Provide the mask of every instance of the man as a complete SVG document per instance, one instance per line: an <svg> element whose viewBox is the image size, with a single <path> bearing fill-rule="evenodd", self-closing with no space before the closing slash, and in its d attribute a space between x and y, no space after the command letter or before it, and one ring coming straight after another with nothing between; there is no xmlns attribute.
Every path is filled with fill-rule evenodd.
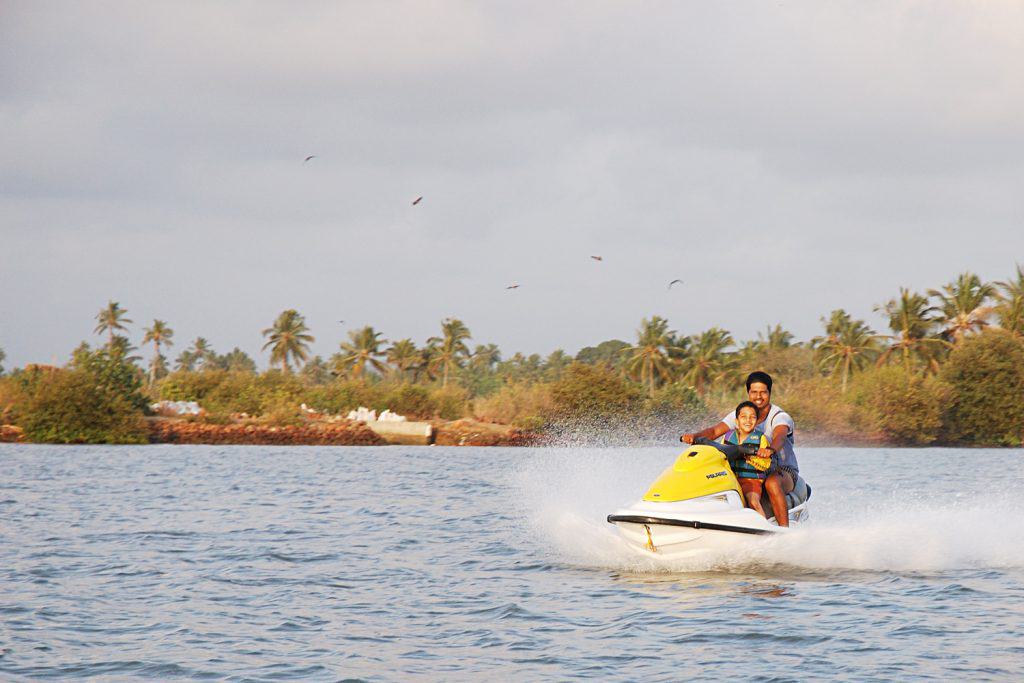
<svg viewBox="0 0 1024 683"><path fill-rule="evenodd" d="M779 407L771 403L772 379L766 372L756 371L748 376L745 383L749 400L758 408L757 427L769 437L771 445L758 451L758 455L765 457L777 454L778 468L765 479L764 488L768 495L779 526L790 526L785 496L794 489L799 470L793 447L795 424L791 416ZM717 424L699 432L680 435L680 441L691 444L698 438L717 439L736 426L736 416L731 411Z"/></svg>

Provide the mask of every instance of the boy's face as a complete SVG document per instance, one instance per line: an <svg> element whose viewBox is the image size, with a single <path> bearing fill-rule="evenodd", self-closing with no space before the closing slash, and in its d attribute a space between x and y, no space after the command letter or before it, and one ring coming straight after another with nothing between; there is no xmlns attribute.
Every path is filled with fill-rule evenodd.
<svg viewBox="0 0 1024 683"><path fill-rule="evenodd" d="M737 423L741 431L745 433L749 433L753 431L757 422L757 412L752 408L748 406L741 409L737 417Z"/></svg>
<svg viewBox="0 0 1024 683"><path fill-rule="evenodd" d="M770 392L766 384L759 382L752 382L748 391L748 399L757 406L759 411L763 409L769 404L770 398Z"/></svg>

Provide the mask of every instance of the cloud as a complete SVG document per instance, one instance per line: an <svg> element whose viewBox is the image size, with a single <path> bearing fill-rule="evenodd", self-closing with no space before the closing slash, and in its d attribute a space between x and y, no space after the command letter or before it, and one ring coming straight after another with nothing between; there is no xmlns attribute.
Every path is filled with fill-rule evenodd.
<svg viewBox="0 0 1024 683"><path fill-rule="evenodd" d="M1014 3L532 3L381 2L377 3L202 3L8 4L0 31L0 239L0 342L11 365L62 356L92 329L91 317L110 297L123 301L136 321L164 317L183 334L208 336L217 348L259 349L259 332L286 306L308 313L320 353L331 353L344 335L332 320L368 322L392 337L426 338L448 314L463 317L479 340L530 353L631 336L641 317L662 314L684 332L720 324L742 337L780 321L805 338L817 333L818 318L839 305L880 325L870 309L903 287L934 288L968 268L995 280L1010 274L1020 249L1024 85L1019 76L1024 9ZM668 298L663 283L682 275L688 285ZM607 258L596 269L591 252Z"/></svg>

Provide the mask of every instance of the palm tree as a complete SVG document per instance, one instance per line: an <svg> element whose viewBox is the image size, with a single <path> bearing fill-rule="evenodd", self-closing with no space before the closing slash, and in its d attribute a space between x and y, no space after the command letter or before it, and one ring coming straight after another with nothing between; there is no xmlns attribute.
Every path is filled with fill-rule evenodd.
<svg viewBox="0 0 1024 683"><path fill-rule="evenodd" d="M1016 271L1016 279L996 283L1000 291L995 294L998 301L995 311L998 317L1000 326L1017 336L1024 336L1024 271L1021 266L1017 264Z"/></svg>
<svg viewBox="0 0 1024 683"><path fill-rule="evenodd" d="M382 333L375 332L372 326L367 326L357 330L349 331L349 341L341 343L342 352L338 361L340 367L350 372L362 382L364 381L364 374L367 364L378 371L384 371L385 365L380 359L383 355L380 347L384 341L380 339Z"/></svg>
<svg viewBox="0 0 1024 683"><path fill-rule="evenodd" d="M446 387L450 372L452 367L461 367L463 359L468 357L470 353L465 341L471 338L471 332L459 319L450 318L442 321L442 336L428 338L428 347L432 348L431 361L431 367L442 369L442 387Z"/></svg>
<svg viewBox="0 0 1024 683"><path fill-rule="evenodd" d="M167 358L162 354L158 353L151 359L150 366L150 384L152 384L154 377L158 378L164 376L168 373Z"/></svg>
<svg viewBox="0 0 1024 683"><path fill-rule="evenodd" d="M175 360L175 371L192 372L195 370L197 359L191 351L187 350L183 350Z"/></svg>
<svg viewBox="0 0 1024 683"><path fill-rule="evenodd" d="M231 351L217 358L217 366L232 372L238 372L254 374L257 370L255 362L243 351L235 346Z"/></svg>
<svg viewBox="0 0 1024 683"><path fill-rule="evenodd" d="M273 326L262 331L263 336L270 337L261 350L271 349L270 364L280 363L283 372L290 373L290 360L294 360L297 365L299 361L305 361L309 352L309 344L315 341L314 337L310 335L303 316L293 309L289 309L282 312L275 321Z"/></svg>
<svg viewBox="0 0 1024 683"><path fill-rule="evenodd" d="M878 358L878 365L888 362L894 354L899 354L908 373L911 372L913 362L916 357L922 360L935 372L938 368L938 362L935 356L938 351L950 344L944 340L930 335L937 321L933 316L937 309L930 306L927 297L901 287L899 299L892 299L882 306L876 306L875 310L884 314L888 319L888 325L894 334L884 336L892 342Z"/></svg>
<svg viewBox="0 0 1024 683"><path fill-rule="evenodd" d="M993 307L986 305L987 300L995 294L995 289L992 285L982 282L978 276L967 271L959 275L955 281L944 286L941 291L932 289L928 291L929 295L939 300L937 321L942 329L941 333L943 338L956 344L966 335L987 326Z"/></svg>
<svg viewBox="0 0 1024 683"><path fill-rule="evenodd" d="M792 346L794 335L781 327L781 324L777 324L774 328L767 326L764 334L758 332L758 337L757 346L761 348L776 349L783 349Z"/></svg>
<svg viewBox="0 0 1024 683"><path fill-rule="evenodd" d="M829 319L822 318L827 335L811 339L820 366L833 375L839 373L841 377L842 394L846 392L849 375L855 370L861 370L878 356L879 350L876 335L863 320L854 320L843 309L833 310Z"/></svg>
<svg viewBox="0 0 1024 683"><path fill-rule="evenodd" d="M420 352L413 341L408 338L394 341L386 351L386 358L393 370L402 380L406 379L409 371L414 369L418 363L422 360Z"/></svg>
<svg viewBox="0 0 1024 683"><path fill-rule="evenodd" d="M414 382L418 382L422 380L432 381L436 379L434 359L438 348L438 343L428 340L426 344L418 350L418 358L412 366L412 378Z"/></svg>
<svg viewBox="0 0 1024 683"><path fill-rule="evenodd" d="M157 376L159 368L166 368L166 363L161 354L161 345L171 346L174 332L164 321L154 319L152 326L144 329L144 336L142 342L144 344L152 342L154 345L154 355L150 365L149 380L149 385L153 384Z"/></svg>
<svg viewBox="0 0 1024 683"><path fill-rule="evenodd" d="M102 335L105 331L108 335L108 345L113 345L114 341L114 336L117 331L126 331L125 323L131 323L132 321L126 318L127 311L121 308L119 302L108 301L108 305L97 314L96 319L98 323L93 332Z"/></svg>
<svg viewBox="0 0 1024 683"><path fill-rule="evenodd" d="M495 344L491 343L486 345L477 345L472 354L471 365L475 368L486 371L492 370L501 360L501 355L499 347Z"/></svg>
<svg viewBox="0 0 1024 683"><path fill-rule="evenodd" d="M725 350L735 343L729 331L714 327L694 338L687 357L683 362L683 379L693 386L699 395L704 396L708 384L725 377L732 371L733 360Z"/></svg>
<svg viewBox="0 0 1024 683"><path fill-rule="evenodd" d="M201 337L197 337L193 342L189 350L193 357L200 365L201 369L206 370L212 369L216 367L217 355L205 338Z"/></svg>
<svg viewBox="0 0 1024 683"><path fill-rule="evenodd" d="M315 385L320 385L325 384L330 380L331 374L328 364L323 360L321 356L317 355L309 359L304 365L300 373L301 378L308 384Z"/></svg>
<svg viewBox="0 0 1024 683"><path fill-rule="evenodd" d="M622 350L623 355L627 357L625 367L632 376L648 386L649 394L653 396L656 382L668 379L671 375L672 362L669 355L669 350L676 334L668 329L668 321L658 316L654 316L649 320L643 319L639 328L637 345Z"/></svg>
<svg viewBox="0 0 1024 683"><path fill-rule="evenodd" d="M563 349L556 349L545 359L543 372L546 379L551 380L556 380L561 377L562 372L574 361Z"/></svg>

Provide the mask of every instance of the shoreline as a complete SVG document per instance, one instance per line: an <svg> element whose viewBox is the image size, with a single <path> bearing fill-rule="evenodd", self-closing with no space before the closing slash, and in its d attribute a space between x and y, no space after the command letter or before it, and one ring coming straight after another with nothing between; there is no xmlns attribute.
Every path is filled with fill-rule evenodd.
<svg viewBox="0 0 1024 683"><path fill-rule="evenodd" d="M193 420L161 417L147 417L148 444L196 445L284 445L289 446L312 445L363 446L415 445L376 431L365 423L352 421L332 422L312 421L297 425L277 425L237 422L225 424L216 424ZM544 441L542 435L506 425L461 419L453 421L430 420L430 437L419 445L520 447L542 445ZM21 428L15 425L0 425L0 443L46 443L27 441Z"/></svg>
<svg viewBox="0 0 1024 683"><path fill-rule="evenodd" d="M314 422L302 425L273 425L253 423L212 424L184 419L146 417L149 430L147 443L122 445L240 445L321 446L374 446L419 445L489 447L621 447L684 447L674 441L642 440L615 442L597 438L591 443L584 439L566 443L543 433L526 431L508 425L464 419L449 421L432 420L433 436L429 443L414 444L386 438L361 422L324 423ZM815 432L801 438L803 448L902 449L938 448L1020 450L1020 446L974 445L939 442L925 445L886 443L868 439L855 442ZM0 443L44 444L53 442L33 442L25 439L23 431L15 425L0 425ZM99 444L65 443L56 445L103 445Z"/></svg>

